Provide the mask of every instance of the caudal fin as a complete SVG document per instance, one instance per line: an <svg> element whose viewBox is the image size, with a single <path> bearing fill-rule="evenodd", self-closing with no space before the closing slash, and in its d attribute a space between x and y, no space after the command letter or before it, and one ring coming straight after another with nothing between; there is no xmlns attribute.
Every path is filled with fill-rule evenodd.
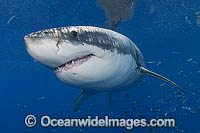
<svg viewBox="0 0 200 133"><path fill-rule="evenodd" d="M183 92L185 92L183 88L182 88L172 81L165 77L156 73L149 70L141 66L139 68L141 73L142 73L155 77L160 79L164 81L169 83L170 84L174 86Z"/></svg>

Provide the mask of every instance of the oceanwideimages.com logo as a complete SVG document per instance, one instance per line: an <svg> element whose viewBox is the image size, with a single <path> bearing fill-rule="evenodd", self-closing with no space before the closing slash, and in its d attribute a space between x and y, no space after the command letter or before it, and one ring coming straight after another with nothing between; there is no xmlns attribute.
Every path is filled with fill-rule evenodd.
<svg viewBox="0 0 200 133"><path fill-rule="evenodd" d="M175 119L151 119L148 123L146 119L127 119L113 118L109 118L109 116L105 116L104 118L99 118L98 116L94 117L89 116L86 118L71 118L63 119L51 118L51 117L46 115L41 117L37 123L37 118L33 115L29 115L25 117L25 125L30 128L33 128L38 123L40 123L41 126L46 128L49 127L63 127L67 128L74 127L108 127L106 128L113 127L123 127L129 130L133 129L135 127L175 127Z"/></svg>

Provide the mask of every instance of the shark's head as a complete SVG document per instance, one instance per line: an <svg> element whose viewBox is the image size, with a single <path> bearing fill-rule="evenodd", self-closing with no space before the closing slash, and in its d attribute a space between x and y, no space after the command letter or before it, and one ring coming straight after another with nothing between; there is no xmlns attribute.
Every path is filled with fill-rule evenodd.
<svg viewBox="0 0 200 133"><path fill-rule="evenodd" d="M106 81L111 83L108 85L112 85L112 80L116 80L116 75L119 78L118 74L123 76L123 73L128 73L128 69L131 69L131 63L134 64L135 63L132 57L130 49L132 49L128 46L124 45L130 39L124 40L122 37L122 35L110 30L103 29L94 27L89 27L73 26L71 27L66 27L46 30L33 33L28 35L24 37L25 42L25 46L28 52L35 60L48 67L54 70L58 78L62 81L76 87L95 87L91 83L97 83L105 85ZM133 65L134 69L138 66Z"/></svg>

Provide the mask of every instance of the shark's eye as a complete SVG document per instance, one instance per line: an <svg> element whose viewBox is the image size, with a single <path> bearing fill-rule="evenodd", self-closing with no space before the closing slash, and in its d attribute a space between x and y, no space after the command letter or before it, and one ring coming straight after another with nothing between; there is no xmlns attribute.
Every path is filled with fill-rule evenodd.
<svg viewBox="0 0 200 133"><path fill-rule="evenodd" d="M78 33L76 31L72 31L73 36L76 37L77 37Z"/></svg>

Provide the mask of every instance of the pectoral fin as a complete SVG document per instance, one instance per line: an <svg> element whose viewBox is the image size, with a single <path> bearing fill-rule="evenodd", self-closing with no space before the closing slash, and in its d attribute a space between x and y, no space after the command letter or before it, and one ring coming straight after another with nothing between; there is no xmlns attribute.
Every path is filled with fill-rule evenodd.
<svg viewBox="0 0 200 133"><path fill-rule="evenodd" d="M172 81L165 77L156 73L149 70L141 66L139 68L140 72L146 74L160 79L164 81L169 83L170 84L174 86L183 92L185 92L183 88L182 88Z"/></svg>
<svg viewBox="0 0 200 133"><path fill-rule="evenodd" d="M81 92L74 105L74 111L77 112L82 104L87 100L90 96L96 94L93 92L88 91L84 89L81 91Z"/></svg>

